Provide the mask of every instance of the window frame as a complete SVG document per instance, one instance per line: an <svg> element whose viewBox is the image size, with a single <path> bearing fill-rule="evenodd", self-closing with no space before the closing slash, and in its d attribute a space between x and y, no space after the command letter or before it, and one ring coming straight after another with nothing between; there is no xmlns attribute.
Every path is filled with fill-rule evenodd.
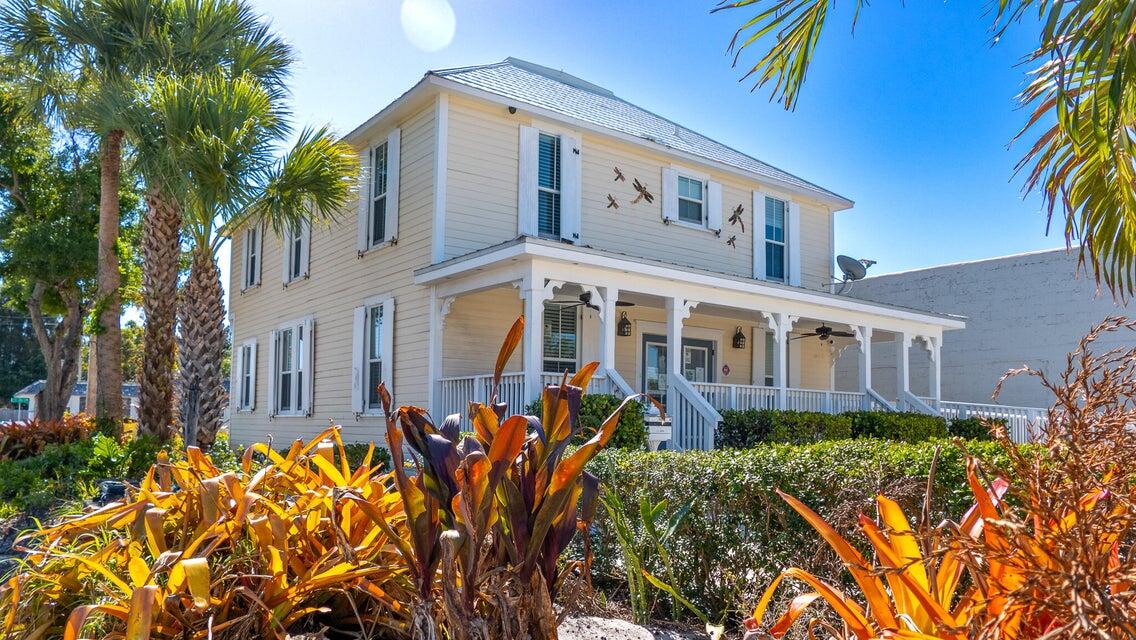
<svg viewBox="0 0 1136 640"><path fill-rule="evenodd" d="M236 411L250 413L255 409L256 388L257 344L256 339L252 338L239 343L237 352L239 360L238 376L235 390L236 396ZM247 397L244 382L248 381ZM248 362L244 361L246 352L248 353Z"/></svg>
<svg viewBox="0 0 1136 640"><path fill-rule="evenodd" d="M789 201L769 194L765 194L763 222L763 248L762 257L765 261L765 280L773 282L788 284L789 280L789 240L788 236L789 210ZM770 239L768 235L769 221L769 201L782 203L781 228L782 240ZM782 254L781 267L781 278L773 277L770 272L770 265L768 253L770 245L780 246Z"/></svg>
<svg viewBox="0 0 1136 640"><path fill-rule="evenodd" d="M566 370L562 368L551 369L546 365L550 362L556 362L561 365L570 364L570 372L574 373L579 370L580 354L580 343L581 305L570 303L566 304L553 300L545 301L542 311L541 356L541 363L542 373L561 373ZM573 348L575 354L570 358L560 355L550 357L547 352L548 344L549 314L550 310L561 315L559 326L563 326L563 319L562 315L570 310L575 315L573 331L575 336ZM563 330L555 332L563 335ZM558 351L562 351L562 347L558 347Z"/></svg>
<svg viewBox="0 0 1136 640"><path fill-rule="evenodd" d="M387 243L387 216L389 204L390 184L390 142L389 138L369 148L369 174L367 215L366 228L366 240L367 250L375 249ZM382 220L383 232L376 240L375 228L376 219L376 204L381 200L383 204ZM381 149L383 164L381 174L383 181L383 189L382 193L377 193L377 183L380 173L376 167L376 158Z"/></svg>
<svg viewBox="0 0 1136 640"><path fill-rule="evenodd" d="M536 213L537 217L536 224L538 237L558 240L562 237L563 223L563 165L562 160L564 137L560 132L551 131L537 126L537 152L536 163L537 209ZM553 138L556 142L553 159L555 168L554 173L554 187L546 187L541 184L540 168L541 150L541 141L543 137ZM552 194L555 205L554 217L555 227L553 231L546 232L541 229L540 203L542 193Z"/></svg>
<svg viewBox="0 0 1136 640"><path fill-rule="evenodd" d="M669 219L668 224L693 230L715 233L709 226L709 186L712 179L708 173L686 166L671 163L668 168L674 172L674 205L673 218ZM700 182L702 186L701 215L701 223L696 223L681 219L680 214L682 200L692 201L688 198L679 195L679 181L684 178ZM664 202L663 207L667 206Z"/></svg>
<svg viewBox="0 0 1136 640"><path fill-rule="evenodd" d="M241 293L257 287L261 284L260 269L262 261L263 234L258 225L252 225L245 230L243 249L242 270L242 282ZM250 264L250 260L256 260L255 264Z"/></svg>
<svg viewBox="0 0 1136 640"><path fill-rule="evenodd" d="M312 399L306 391L311 386L312 364L312 334L314 334L314 318L309 316L282 323L274 331L273 359L270 363L271 382L274 390L270 409L272 417L308 417L311 413ZM281 369L283 337L290 330L292 337L292 358L290 364L291 368L286 372ZM290 408L286 411L281 410L282 376L286 373L290 374L289 386L290 400ZM304 334L304 328L309 328L308 335Z"/></svg>
<svg viewBox="0 0 1136 640"><path fill-rule="evenodd" d="M703 229L707 227L707 203L708 179L701 177L696 177L679 169L676 176L676 192L677 206L675 222L696 228ZM683 201L698 203L700 216L699 222L682 219L682 205ZM690 182L697 182L700 186L700 199L696 200L683 195L680 186L683 180Z"/></svg>
<svg viewBox="0 0 1136 640"><path fill-rule="evenodd" d="M310 221L301 222L298 229L290 230L286 233L282 244L284 265L285 276L282 283L287 287L310 277L310 262L311 230Z"/></svg>
<svg viewBox="0 0 1136 640"><path fill-rule="evenodd" d="M387 364L388 356L385 352L386 337L383 332L383 323L385 323L388 306L385 299L365 305L363 359L363 409L365 415L384 415L381 398L372 404L371 391L378 383L373 383L372 374L373 364L378 362L381 377ZM375 320L373 316L377 309L379 313L379 355L377 359L372 357L375 345L374 324Z"/></svg>

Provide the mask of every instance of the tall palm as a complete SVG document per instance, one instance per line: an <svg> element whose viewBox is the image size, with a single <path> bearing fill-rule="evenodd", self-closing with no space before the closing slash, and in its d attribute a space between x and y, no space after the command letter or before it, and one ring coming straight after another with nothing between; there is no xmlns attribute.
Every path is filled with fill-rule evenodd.
<svg viewBox="0 0 1136 640"><path fill-rule="evenodd" d="M127 130L136 147L139 164L147 183L147 215L144 221L143 246L144 259L142 307L146 318L140 396L140 425L143 431L165 437L174 421L175 404L174 365L176 352L175 333L178 282L180 273L182 210L179 200L187 186L178 184L178 168L170 164L169 124L175 136L180 123L153 123L144 120L133 122ZM278 98L284 95L284 81L293 59L291 48L268 29L247 3L239 0L171 0L163 5L168 27L161 44L164 56L156 56L155 72L182 75L213 71L232 77L248 74L259 81L270 95Z"/></svg>
<svg viewBox="0 0 1136 640"><path fill-rule="evenodd" d="M121 312L121 278L117 247L120 221L119 196L124 148L124 128L119 107L128 98L135 79L150 66L153 53L149 43L159 40L163 27L158 3L146 0L6 0L0 8L0 46L33 67L41 105L72 128L87 130L100 141L100 181L96 318L97 326L97 394L94 404L96 415L115 424L122 419Z"/></svg>
<svg viewBox="0 0 1136 640"><path fill-rule="evenodd" d="M203 446L211 445L221 424L225 396L221 368L224 339L224 312L220 274L215 254L234 228L247 224L262 224L280 234L306 221L323 220L351 200L357 172L355 153L325 129L302 131L290 151L280 156L281 144L291 132L279 97L250 73L235 77L214 73L160 77L154 81L144 103L148 119L163 128L167 183L179 195L191 256L189 274L179 298L180 358L183 418L187 435Z"/></svg>
<svg viewBox="0 0 1136 640"><path fill-rule="evenodd" d="M1032 137L1032 142L1015 169L1025 172L1025 190L1041 192L1050 222L1055 212L1065 217L1064 229L1067 245L1079 244L1082 263L1119 298L1136 293L1136 107L1136 13L1131 2L1108 0L996 0L995 41L1030 12L1036 13L1041 29L1037 47L1026 55L1029 83L1018 99L1030 114L1018 137ZM795 107L822 30L836 0L725 0L714 10L752 8L755 14L743 23L728 47L739 55L748 47L763 46L765 52L745 76L756 76L756 86L773 85L773 96L788 109ZM855 0L855 23L866 0Z"/></svg>

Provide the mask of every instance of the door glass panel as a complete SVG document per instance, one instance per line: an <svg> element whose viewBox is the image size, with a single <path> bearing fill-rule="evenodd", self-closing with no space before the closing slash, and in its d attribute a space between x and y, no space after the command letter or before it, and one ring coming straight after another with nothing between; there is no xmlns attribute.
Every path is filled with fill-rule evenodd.
<svg viewBox="0 0 1136 640"><path fill-rule="evenodd" d="M667 349L665 344L653 343L646 343L645 348L644 384L646 392L650 394L660 401L664 401L667 384Z"/></svg>
<svg viewBox="0 0 1136 640"><path fill-rule="evenodd" d="M708 382L708 368L709 354L707 349L703 347L684 346L683 353L683 367L684 375L690 382Z"/></svg>

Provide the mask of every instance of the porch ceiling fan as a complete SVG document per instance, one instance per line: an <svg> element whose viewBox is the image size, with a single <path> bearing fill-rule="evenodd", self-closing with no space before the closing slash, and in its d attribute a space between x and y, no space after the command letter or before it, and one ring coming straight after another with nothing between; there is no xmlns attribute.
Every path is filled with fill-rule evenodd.
<svg viewBox="0 0 1136 640"><path fill-rule="evenodd" d="M811 332L798 335L790 338L790 340L797 340L806 338L815 337L822 341L829 341L834 337L845 337L850 338L855 336L853 332L835 330L825 324L824 323Z"/></svg>
<svg viewBox="0 0 1136 640"><path fill-rule="evenodd" d="M567 308L583 306L594 310L599 311L599 306L591 303L592 293L587 291L579 295L578 301L551 301L552 304L556 304ZM634 306L634 303L628 301L616 300L616 307L627 307Z"/></svg>

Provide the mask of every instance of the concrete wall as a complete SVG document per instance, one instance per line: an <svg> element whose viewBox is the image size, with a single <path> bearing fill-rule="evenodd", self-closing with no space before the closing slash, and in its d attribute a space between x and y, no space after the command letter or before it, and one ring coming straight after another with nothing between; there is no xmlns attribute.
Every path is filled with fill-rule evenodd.
<svg viewBox="0 0 1136 640"><path fill-rule="evenodd" d="M1128 307L1116 304L1107 291L1098 295L1092 278L1076 273L1077 255L1060 249L943 266L869 278L856 284L849 295L867 300L966 316L967 329L945 332L942 353L942 399L987 403L1000 377L1011 368L1029 365L1055 375L1065 368L1067 353L1076 347L1079 339L1095 324L1109 316L1130 314ZM1051 395L1032 378L1020 377L1006 383L998 402L1008 405L1044 407L1051 404ZM888 398L894 394L894 345L878 343L873 348L873 386ZM927 352L917 344L911 350L912 391L920 396L926 391ZM850 348L837 362L837 388L856 388L856 352ZM1136 334L1122 333L1107 336L1098 343L1101 350L1115 346L1136 347Z"/></svg>

